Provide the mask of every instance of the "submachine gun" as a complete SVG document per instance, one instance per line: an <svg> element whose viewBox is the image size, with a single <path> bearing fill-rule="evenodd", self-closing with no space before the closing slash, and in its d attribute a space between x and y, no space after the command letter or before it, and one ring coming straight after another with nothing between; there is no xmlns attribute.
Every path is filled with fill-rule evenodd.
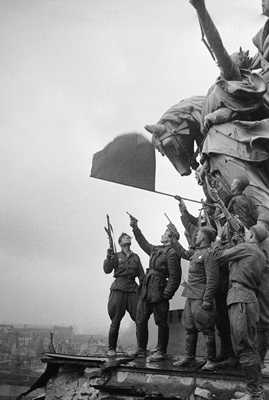
<svg viewBox="0 0 269 400"><path fill-rule="evenodd" d="M219 205L222 211L225 216L227 221L231 227L233 231L234 232L239 233L242 228L242 223L241 226L237 218L232 215L228 210L224 204L224 203L220 197L219 196L216 188L211 188L210 190L211 194L214 199Z"/></svg>
<svg viewBox="0 0 269 400"><path fill-rule="evenodd" d="M107 226L105 227L104 228L108 236L109 242L109 246L115 255L117 252L116 247L113 236L113 229L108 215L106 215L107 221Z"/></svg>
<svg viewBox="0 0 269 400"><path fill-rule="evenodd" d="M235 244L241 243L245 241L245 234L247 230L241 222L237 216L233 216L228 210L219 196L216 188L211 187L210 191L212 196L214 199L219 205L227 221L228 225L228 238L230 243L232 242Z"/></svg>
<svg viewBox="0 0 269 400"><path fill-rule="evenodd" d="M210 219L206 210L206 205L203 199L201 199L202 207L204 213L204 217L206 222L206 225L212 227L212 225Z"/></svg>

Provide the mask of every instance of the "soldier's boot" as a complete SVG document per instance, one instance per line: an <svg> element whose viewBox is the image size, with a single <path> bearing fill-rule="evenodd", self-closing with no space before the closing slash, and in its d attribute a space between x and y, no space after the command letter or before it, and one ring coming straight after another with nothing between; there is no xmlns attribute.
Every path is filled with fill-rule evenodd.
<svg viewBox="0 0 269 400"><path fill-rule="evenodd" d="M148 327L147 323L138 323L136 324L137 344L137 349L132 351L127 352L126 355L136 357L142 358L146 358L147 357L147 353L148 333Z"/></svg>
<svg viewBox="0 0 269 400"><path fill-rule="evenodd" d="M225 368L236 368L240 366L240 363L234 352L231 343L231 345L229 348L229 357L221 362L219 362L217 363L217 367L218 369Z"/></svg>
<svg viewBox="0 0 269 400"><path fill-rule="evenodd" d="M158 326L158 341L157 350L150 358L149 356L149 361L153 362L157 361L161 361L167 358L167 348L169 340L169 327L167 326Z"/></svg>
<svg viewBox="0 0 269 400"><path fill-rule="evenodd" d="M216 355L216 348L215 333L212 331L203 331L204 339L205 339L206 351L206 355L207 361L205 365L202 368L203 371L214 371L216 368L216 361L215 363Z"/></svg>
<svg viewBox="0 0 269 400"><path fill-rule="evenodd" d="M115 325L112 323L111 322L108 338L108 351L107 353L108 357L114 357L117 355L116 351L118 338L119 332L119 326Z"/></svg>
<svg viewBox="0 0 269 400"><path fill-rule="evenodd" d="M259 384L260 390L261 390L263 394L263 398L265 399L264 389L263 385L263 381L262 370L260 362L257 366L259 375L260 385Z"/></svg>
<svg viewBox="0 0 269 400"><path fill-rule="evenodd" d="M257 338L258 344L258 349L260 360L261 365L261 369L264 369L265 367L264 361L267 351L267 337L266 332L262 330L258 330Z"/></svg>
<svg viewBox="0 0 269 400"><path fill-rule="evenodd" d="M252 366L247 366L243 367L246 382L247 386L247 389L245 394L244 397L241 397L241 400L264 400L264 393L262 387L262 383L260 377L259 366L257 365L250 365ZM235 399L230 399L233 400L237 400Z"/></svg>
<svg viewBox="0 0 269 400"><path fill-rule="evenodd" d="M195 366L196 364L196 359L195 359L197 343L198 335L198 333L194 332L186 332L186 342L185 357L182 359L173 363L173 366L178 367L188 367Z"/></svg>
<svg viewBox="0 0 269 400"><path fill-rule="evenodd" d="M220 338L220 352L216 357L216 363L218 363L228 359L233 351L232 350L232 345L230 335L226 334L228 335L221 335Z"/></svg>

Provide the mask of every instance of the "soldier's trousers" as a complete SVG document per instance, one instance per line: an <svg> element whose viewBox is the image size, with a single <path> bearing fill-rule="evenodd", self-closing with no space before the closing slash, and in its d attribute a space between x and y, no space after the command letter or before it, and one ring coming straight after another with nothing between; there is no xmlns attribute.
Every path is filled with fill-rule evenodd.
<svg viewBox="0 0 269 400"><path fill-rule="evenodd" d="M229 314L231 330L231 336L233 348L235 354L238 358L242 367L247 367L253 365L258 365L260 360L259 357L257 345L257 330L259 318L259 302L247 303L240 302L229 305Z"/></svg>
<svg viewBox="0 0 269 400"><path fill-rule="evenodd" d="M111 290L108 302L108 313L111 320L111 325L110 325L108 342L109 342L108 348L111 350L116 350L119 331L121 321L127 311L134 322L136 317L138 298L139 298L136 292L126 292L118 290Z"/></svg>
<svg viewBox="0 0 269 400"><path fill-rule="evenodd" d="M215 295L215 303L216 307L217 315L216 325L220 339L221 346L220 351L220 356L226 356L226 358L230 357L234 357L234 354L232 346L231 337L230 327L230 323L227 304L227 295L228 289L227 292L223 291L218 291Z"/></svg>
<svg viewBox="0 0 269 400"><path fill-rule="evenodd" d="M269 270L267 267L262 276L262 281L259 287L259 295L258 297L260 313L259 315L258 336L258 349L261 361L263 361L265 357L267 350L269 346L269 295L268 297L269 289Z"/></svg>
<svg viewBox="0 0 269 400"><path fill-rule="evenodd" d="M169 310L169 301L167 300L151 303L143 299L139 298L137 309L136 323L137 325L137 340L138 348L142 350L146 350L148 341L148 321L152 312L153 314L155 323L158 327L158 344L157 346L160 351L166 352L168 344L169 338L168 316Z"/></svg>
<svg viewBox="0 0 269 400"><path fill-rule="evenodd" d="M206 355L208 360L214 361L216 356L215 328L216 317L216 313L213 304L211 310L206 310L202 309L202 300L198 299L191 299L187 298L186 301L183 313L182 321L186 332L186 353L188 356L195 357L197 339L198 333L202 332L205 340L206 348Z"/></svg>

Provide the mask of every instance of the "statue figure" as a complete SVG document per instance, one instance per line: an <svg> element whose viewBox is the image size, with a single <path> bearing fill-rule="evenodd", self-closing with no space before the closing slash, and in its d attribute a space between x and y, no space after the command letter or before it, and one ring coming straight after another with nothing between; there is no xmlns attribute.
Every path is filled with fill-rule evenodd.
<svg viewBox="0 0 269 400"><path fill-rule="evenodd" d="M200 153L199 182L203 187L207 200L211 200L210 192L206 178L207 173L218 176L220 193L224 202L231 194L228 189L237 176L248 175L249 184L244 193L248 198L252 208L252 212L255 221L260 213L269 211L269 115L264 106L263 97L268 87L262 76L249 70L250 60L247 52L240 51L230 56L225 49L220 36L206 9L204 0L191 0L190 2L196 9L200 23L220 69L220 76L209 90L206 96L196 96L186 99L171 107L161 118L157 124L146 125L145 129L153 134L152 141L155 146L162 154L167 156L178 171L182 176L189 175L192 169L197 170L198 165L196 158Z"/></svg>
<svg viewBox="0 0 269 400"><path fill-rule="evenodd" d="M261 74L268 84L269 78L269 20L268 18L264 25L252 39L253 44L257 47L257 52L251 61L250 69L253 70L261 68ZM269 17L269 0L262 0L262 14ZM265 108L269 111L269 91L268 89L263 98Z"/></svg>

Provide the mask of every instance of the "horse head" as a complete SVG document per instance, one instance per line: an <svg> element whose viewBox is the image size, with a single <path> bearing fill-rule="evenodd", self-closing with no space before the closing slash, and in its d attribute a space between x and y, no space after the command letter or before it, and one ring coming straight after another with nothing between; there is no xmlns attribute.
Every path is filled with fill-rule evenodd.
<svg viewBox="0 0 269 400"><path fill-rule="evenodd" d="M182 176L186 176L191 174L192 169L196 169L199 165L196 160L195 143L199 145L201 142L203 137L198 128L192 125L190 121L180 120L177 122L165 121L164 123L160 124L145 125L145 129L152 134L152 142L155 147L163 156L166 155L175 168L180 174Z"/></svg>
<svg viewBox="0 0 269 400"><path fill-rule="evenodd" d="M157 124L147 125L146 124L145 129L152 134L152 142L157 149L163 156L166 155L175 168L183 177L191 174L191 169L196 169L199 165L196 160L197 152L194 145L200 146L204 138L201 132L201 126L202 122L201 115L202 104L205 96L194 96L181 101L170 108L166 111Z"/></svg>

